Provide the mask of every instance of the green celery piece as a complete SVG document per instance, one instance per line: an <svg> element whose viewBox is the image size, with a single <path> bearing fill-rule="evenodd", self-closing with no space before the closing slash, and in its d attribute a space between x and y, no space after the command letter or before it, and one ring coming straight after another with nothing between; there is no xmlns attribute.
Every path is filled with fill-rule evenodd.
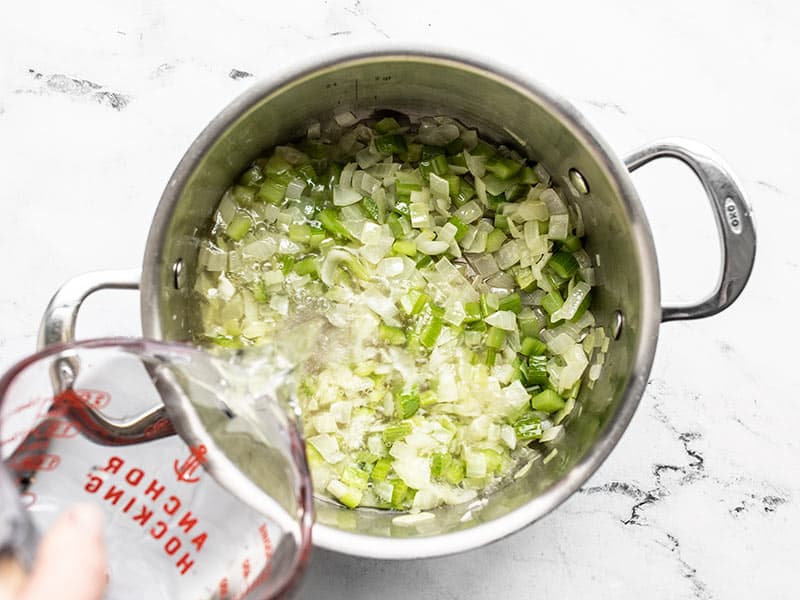
<svg viewBox="0 0 800 600"><path fill-rule="evenodd" d="M412 163L416 163L420 160L422 155L423 145L416 143L407 143L408 150L406 157L407 162Z"/></svg>
<svg viewBox="0 0 800 600"><path fill-rule="evenodd" d="M463 176L459 185L459 191L453 198L454 204L459 208L468 202L476 193L474 188Z"/></svg>
<svg viewBox="0 0 800 600"><path fill-rule="evenodd" d="M313 256L309 256L297 262L293 266L293 271L299 275L317 275L319 266L317 259Z"/></svg>
<svg viewBox="0 0 800 600"><path fill-rule="evenodd" d="M406 336L402 329L381 323L379 326L379 335L383 340L392 345L404 345L406 342Z"/></svg>
<svg viewBox="0 0 800 600"><path fill-rule="evenodd" d="M499 304L499 310L506 311L510 311L516 314L520 313L522 309L522 304L520 294L515 292L500 299Z"/></svg>
<svg viewBox="0 0 800 600"><path fill-rule="evenodd" d="M433 262L433 257L429 255L420 255L416 261L416 265L418 269L422 269L432 264Z"/></svg>
<svg viewBox="0 0 800 600"><path fill-rule="evenodd" d="M375 147L380 153L389 155L408 152L405 137L398 134L387 134L375 138Z"/></svg>
<svg viewBox="0 0 800 600"><path fill-rule="evenodd" d="M542 355L546 352L547 348L546 344L540 340L534 337L525 337L521 343L520 353L526 356L537 355Z"/></svg>
<svg viewBox="0 0 800 600"><path fill-rule="evenodd" d="M465 477L466 469L465 463L462 459L453 458L448 465L444 468L443 477L446 481L452 485L457 485L461 483Z"/></svg>
<svg viewBox="0 0 800 600"><path fill-rule="evenodd" d="M560 251L552 255L548 261L547 266L553 270L559 277L566 279L571 278L577 271L579 267L577 261L571 253Z"/></svg>
<svg viewBox="0 0 800 600"><path fill-rule="evenodd" d="M236 349L240 349L244 347L242 342L237 336L237 338L226 336L222 336L220 335L209 339L216 345L227 348Z"/></svg>
<svg viewBox="0 0 800 600"><path fill-rule="evenodd" d="M252 204L255 199L258 185L256 183L256 188L239 185L233 187L233 197L239 205L244 207L252 205Z"/></svg>
<svg viewBox="0 0 800 600"><path fill-rule="evenodd" d="M551 413L559 410L563 408L565 404L564 399L556 392L550 389L546 389L531 398L531 407L535 410Z"/></svg>
<svg viewBox="0 0 800 600"><path fill-rule="evenodd" d="M489 367L493 367L496 362L497 350L493 348L487 348L485 352L484 363Z"/></svg>
<svg viewBox="0 0 800 600"><path fill-rule="evenodd" d="M430 390L426 390L420 394L420 406L424 408L432 406L438 402L438 398L435 391L428 389Z"/></svg>
<svg viewBox="0 0 800 600"><path fill-rule="evenodd" d="M316 171L313 166L309 163L304 165L296 170L297 176L304 180L308 186L313 186L316 182L318 177Z"/></svg>
<svg viewBox="0 0 800 600"><path fill-rule="evenodd" d="M464 142L460 138L456 138L456 139L447 144L445 148L448 156L458 155L463 151L464 147Z"/></svg>
<svg viewBox="0 0 800 600"><path fill-rule="evenodd" d="M292 166L290 164L277 154L273 154L268 160L264 168L267 175L277 175L285 173L291 170Z"/></svg>
<svg viewBox="0 0 800 600"><path fill-rule="evenodd" d="M514 423L513 427L518 441L528 441L540 438L543 432L541 421L536 415L528 415L521 418Z"/></svg>
<svg viewBox="0 0 800 600"><path fill-rule="evenodd" d="M314 248L318 248L323 241L328 237L324 229L311 226L311 231L308 242L310 246Z"/></svg>
<svg viewBox="0 0 800 600"><path fill-rule="evenodd" d="M506 240L505 234L502 230L495 228L488 234L486 244L486 253L492 253L498 251Z"/></svg>
<svg viewBox="0 0 800 600"><path fill-rule="evenodd" d="M452 224L456 227L456 231L455 238L456 242L460 242L466 234L468 230L468 225L463 222L459 217L454 215L450 217L448 222Z"/></svg>
<svg viewBox="0 0 800 600"><path fill-rule="evenodd" d="M396 193L402 195L409 194L413 191L422 191L422 185L415 183L403 183L398 181L395 184Z"/></svg>
<svg viewBox="0 0 800 600"><path fill-rule="evenodd" d="M349 487L361 490L366 489L369 479L369 474L361 469L353 465L349 465L342 471L341 481Z"/></svg>
<svg viewBox="0 0 800 600"><path fill-rule="evenodd" d="M249 231L252 225L252 221L249 216L242 214L237 214L226 227L226 236L233 241L241 241Z"/></svg>
<svg viewBox="0 0 800 600"><path fill-rule="evenodd" d="M495 228L496 228L505 232L509 231L508 221L508 217L497 212L495 213L494 222Z"/></svg>
<svg viewBox="0 0 800 600"><path fill-rule="evenodd" d="M403 421L403 422L390 425L382 432L382 439L385 445L390 445L394 442L400 440L412 432L412 423Z"/></svg>
<svg viewBox="0 0 800 600"><path fill-rule="evenodd" d="M437 478L441 477L453 459L449 454L443 453L434 453L431 459L431 463L430 470L433 477Z"/></svg>
<svg viewBox="0 0 800 600"><path fill-rule="evenodd" d="M526 373L526 380L529 385L547 385L549 378L546 367L548 358L543 355L533 355L528 358Z"/></svg>
<svg viewBox="0 0 800 600"><path fill-rule="evenodd" d="M411 257L415 257L417 253L416 247L416 243L412 240L398 240L394 242L392 247L393 251L399 254Z"/></svg>
<svg viewBox="0 0 800 600"><path fill-rule="evenodd" d="M385 117L376 123L374 127L375 131L380 134L385 134L393 132L401 129L400 124L392 117Z"/></svg>
<svg viewBox="0 0 800 600"><path fill-rule="evenodd" d="M577 236L573 234L569 234L566 239L561 242L561 246L570 252L574 252L578 250L582 247L581 239Z"/></svg>
<svg viewBox="0 0 800 600"><path fill-rule="evenodd" d="M449 190L449 194L451 198L457 197L459 192L461 183L461 179L459 176L452 174L446 174L442 177L448 182Z"/></svg>
<svg viewBox="0 0 800 600"><path fill-rule="evenodd" d="M511 178L519 172L523 166L523 164L515 160L499 156L495 156L487 161L486 165L486 169L502 180L507 180Z"/></svg>
<svg viewBox="0 0 800 600"><path fill-rule="evenodd" d="M330 208L322 210L318 215L318 218L323 228L336 237L348 239L352 240L352 236L342 224L335 210Z"/></svg>
<svg viewBox="0 0 800 600"><path fill-rule="evenodd" d="M395 238L400 238L404 235L404 231L399 219L396 214L390 214L387 218L386 222Z"/></svg>
<svg viewBox="0 0 800 600"><path fill-rule="evenodd" d="M438 338L441 333L444 322L442 318L433 314L420 332L420 343L425 347L429 349L433 348Z"/></svg>
<svg viewBox="0 0 800 600"><path fill-rule="evenodd" d="M591 304L592 296L591 290L589 291L581 302L576 311L570 322L577 322L585 313L588 309Z"/></svg>
<svg viewBox="0 0 800 600"><path fill-rule="evenodd" d="M366 217L382 225L385 220L383 215L381 215L381 211L376 202L371 197L363 197L359 204Z"/></svg>
<svg viewBox="0 0 800 600"><path fill-rule="evenodd" d="M424 309L431 301L431 297L424 293L425 292L420 292L418 297L413 306L410 314L415 315L420 314Z"/></svg>
<svg viewBox="0 0 800 600"><path fill-rule="evenodd" d="M381 458L375 463L370 476L373 481L378 482L385 481L392 469L392 459L388 458Z"/></svg>
<svg viewBox="0 0 800 600"><path fill-rule="evenodd" d="M458 153L448 157L448 163L453 166L464 167L462 168L467 168L466 159L462 151Z"/></svg>
<svg viewBox="0 0 800 600"><path fill-rule="evenodd" d="M516 183L506 189L504 194L506 202L514 202L518 200L527 196L530 186Z"/></svg>
<svg viewBox="0 0 800 600"><path fill-rule="evenodd" d="M501 471L503 463L501 454L496 451L491 449L485 449L482 451L486 459L486 463L487 473L497 473Z"/></svg>
<svg viewBox="0 0 800 600"><path fill-rule="evenodd" d="M491 157L495 155L496 151L494 147L487 143L479 139L477 146L470 152L471 155L476 156L480 156Z"/></svg>
<svg viewBox="0 0 800 600"><path fill-rule="evenodd" d="M264 179L264 175L261 169L256 164L242 174L239 179L239 183L244 186L257 186Z"/></svg>
<svg viewBox="0 0 800 600"><path fill-rule="evenodd" d="M446 176L449 172L449 168L445 154L440 154L431 158L431 165L435 173L440 176Z"/></svg>
<svg viewBox="0 0 800 600"><path fill-rule="evenodd" d="M562 296L555 290L547 294L542 300L542 307L547 313L551 315L559 309L560 309L564 302Z"/></svg>
<svg viewBox="0 0 800 600"><path fill-rule="evenodd" d="M396 411L399 418L404 419L412 417L417 411L420 405L420 401L419 394L414 390L399 393L396 397Z"/></svg>
<svg viewBox="0 0 800 600"><path fill-rule="evenodd" d="M438 156L444 156L444 151L443 147L428 145L427 144L422 146L421 159L423 161L427 161L432 159Z"/></svg>
<svg viewBox="0 0 800 600"><path fill-rule="evenodd" d="M392 501L391 503L393 508L400 509L407 508L408 503L407 499L409 492L409 487L400 479L392 481L393 486Z"/></svg>
<svg viewBox="0 0 800 600"><path fill-rule="evenodd" d="M485 344L488 348L498 350L502 348L505 342L506 336L506 332L502 329L494 327L490 327L486 337Z"/></svg>
<svg viewBox="0 0 800 600"><path fill-rule="evenodd" d="M308 224L290 223L288 230L289 240L300 243L308 243L311 235L311 228Z"/></svg>
<svg viewBox="0 0 800 600"><path fill-rule="evenodd" d="M335 495L341 503L351 509L356 508L360 504L363 497L363 491L361 490L355 489L348 486L344 492L339 495Z"/></svg>
<svg viewBox="0 0 800 600"><path fill-rule="evenodd" d="M258 193L258 199L273 204L278 205L282 203L284 199L287 185L268 177L260 187Z"/></svg>
<svg viewBox="0 0 800 600"><path fill-rule="evenodd" d="M269 298L266 291L266 287L263 281L258 281L251 290L254 298L258 302L262 304L268 302Z"/></svg>
<svg viewBox="0 0 800 600"><path fill-rule="evenodd" d="M529 166L524 166L518 175L520 183L530 185L536 185L539 181L538 177L535 172L533 168Z"/></svg>
<svg viewBox="0 0 800 600"><path fill-rule="evenodd" d="M282 255L278 259L281 265L281 269L284 275L286 275L291 272L294 266L295 262L294 256L290 255Z"/></svg>
<svg viewBox="0 0 800 600"><path fill-rule="evenodd" d="M420 175L425 182L429 181L429 174L434 171L431 159L424 159L418 163L417 170Z"/></svg>
<svg viewBox="0 0 800 600"><path fill-rule="evenodd" d="M482 316L479 302L468 302L464 304L464 309L466 316L463 322L472 323L477 322L481 320Z"/></svg>
<svg viewBox="0 0 800 600"><path fill-rule="evenodd" d="M365 465L372 465L378 461L379 457L375 455L368 451L364 450L357 453L355 458L356 458L357 463Z"/></svg>

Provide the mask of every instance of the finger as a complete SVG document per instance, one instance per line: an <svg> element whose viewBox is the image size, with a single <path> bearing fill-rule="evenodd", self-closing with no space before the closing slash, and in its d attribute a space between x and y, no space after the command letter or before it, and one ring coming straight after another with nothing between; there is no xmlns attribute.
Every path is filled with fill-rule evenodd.
<svg viewBox="0 0 800 600"><path fill-rule="evenodd" d="M49 600L55 598L62 600L101 600L106 586L106 562L103 535L104 518L100 510L93 505L81 504L71 508L60 517L43 539L38 551L31 574L20 600Z"/></svg>

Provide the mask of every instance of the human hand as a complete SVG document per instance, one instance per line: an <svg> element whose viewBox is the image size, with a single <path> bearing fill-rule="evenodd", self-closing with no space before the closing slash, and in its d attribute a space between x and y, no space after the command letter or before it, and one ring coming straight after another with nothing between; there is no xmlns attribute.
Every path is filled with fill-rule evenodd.
<svg viewBox="0 0 800 600"><path fill-rule="evenodd" d="M100 510L93 505L81 504L69 509L62 514L42 540L37 552L31 574L26 574L16 562L7 562L0 564L0 600L101 600L107 584L106 571L107 567L103 537L104 518Z"/></svg>

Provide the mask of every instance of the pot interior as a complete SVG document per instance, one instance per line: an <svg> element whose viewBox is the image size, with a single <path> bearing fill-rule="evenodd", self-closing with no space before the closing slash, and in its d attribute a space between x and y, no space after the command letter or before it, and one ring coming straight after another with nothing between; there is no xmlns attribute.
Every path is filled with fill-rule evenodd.
<svg viewBox="0 0 800 600"><path fill-rule="evenodd" d="M567 196L581 209L587 233L586 248L597 264L598 285L591 310L607 333L617 330L620 314L624 321L617 340L611 342L602 374L591 391L584 385L576 407L565 423L565 434L555 443L559 453L548 462L537 460L527 474L478 502L435 510L437 518L415 529L393 526L394 513L377 510L350 510L319 499L315 540L322 545L350 553L394 556L392 550L381 551L379 538L429 537L464 530L476 532L469 542L458 542L462 547L416 548L416 556L451 552L495 539L545 514L578 488L610 452L627 424L643 390L654 351L659 300L656 267L649 231L624 168L605 148L571 107L535 88L527 87L483 68L444 58L414 55L376 55L340 61L284 81L257 86L223 112L202 134L178 167L164 194L147 245L142 292L144 332L149 336L171 340L190 340L197 322L199 297L192 295L199 234L208 232L212 215L225 189L252 160L274 145L303 136L309 124L347 109L362 117L385 108L414 115L449 115L478 130L481 136L513 146L545 166ZM577 190L569 175L575 168L589 187L588 194ZM360 537L360 548L343 531L374 537L375 547ZM175 263L182 261L181 273L176 277ZM494 522L491 531L480 524Z"/></svg>

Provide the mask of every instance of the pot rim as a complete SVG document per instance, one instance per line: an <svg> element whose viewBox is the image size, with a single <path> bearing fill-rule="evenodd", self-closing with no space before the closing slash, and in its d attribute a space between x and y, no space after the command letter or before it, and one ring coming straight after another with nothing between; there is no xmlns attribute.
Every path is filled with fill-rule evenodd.
<svg viewBox="0 0 800 600"><path fill-rule="evenodd" d="M385 45L378 49L347 49L321 60L304 60L303 64L258 81L221 111L206 127L188 149L173 173L162 195L146 242L141 281L141 305L142 325L145 336L162 339L158 310L158 286L161 279L163 242L172 212L197 163L236 121L270 95L287 86L323 71L361 63L388 60L413 60L436 63L470 71L503 84L545 108L565 125L609 174L612 188L621 200L629 221L633 241L638 250L639 279L641 283L639 340L632 362L631 375L626 384L619 406L606 425L605 429L584 455L564 476L545 492L505 515L460 531L419 538L393 538L351 533L320 523L314 525L313 542L319 547L356 556L384 559L406 559L440 556L473 549L501 539L535 522L560 505L594 474L616 445L630 422L644 391L654 358L661 314L658 266L651 231L626 167L596 131L572 105L537 82L506 71L502 66L490 65L462 50L433 50Z"/></svg>

